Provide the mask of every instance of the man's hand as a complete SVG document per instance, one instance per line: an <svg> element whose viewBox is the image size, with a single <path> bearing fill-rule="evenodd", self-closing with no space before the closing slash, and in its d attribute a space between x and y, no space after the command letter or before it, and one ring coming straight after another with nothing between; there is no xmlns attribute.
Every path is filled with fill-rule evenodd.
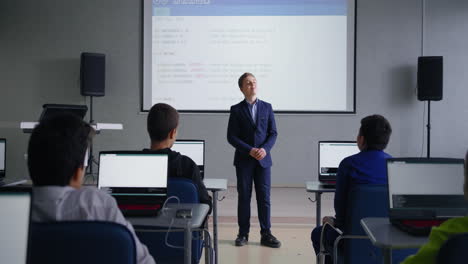
<svg viewBox="0 0 468 264"><path fill-rule="evenodd" d="M324 218L323 216L322 224L328 223L329 224L334 227L335 218L330 216L325 216Z"/></svg>
<svg viewBox="0 0 468 264"><path fill-rule="evenodd" d="M260 148L258 152L259 152L259 159L257 160L261 160L264 159L267 154L265 149L264 148Z"/></svg>
<svg viewBox="0 0 468 264"><path fill-rule="evenodd" d="M266 156L266 152L265 149L261 148L252 148L249 154L251 156L257 160L261 160Z"/></svg>
<svg viewBox="0 0 468 264"><path fill-rule="evenodd" d="M250 154L249 152L250 156L251 156L256 159L258 160L260 156L259 153L259 149L257 148L253 148L250 150Z"/></svg>

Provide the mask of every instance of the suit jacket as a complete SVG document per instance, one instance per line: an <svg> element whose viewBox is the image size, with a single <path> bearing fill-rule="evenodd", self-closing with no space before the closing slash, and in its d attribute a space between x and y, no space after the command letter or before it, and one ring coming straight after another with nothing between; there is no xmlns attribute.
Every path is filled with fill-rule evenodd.
<svg viewBox="0 0 468 264"><path fill-rule="evenodd" d="M257 110L256 121L254 124L247 102L245 100L235 105L231 106L227 135L228 142L236 149L234 159L234 165L237 166L250 162L259 162L260 165L265 168L272 166L272 161L270 152L274 145L277 137L277 129L271 104L260 100L257 101ZM252 148L263 148L266 150L267 154L265 158L259 161L250 156L249 153Z"/></svg>

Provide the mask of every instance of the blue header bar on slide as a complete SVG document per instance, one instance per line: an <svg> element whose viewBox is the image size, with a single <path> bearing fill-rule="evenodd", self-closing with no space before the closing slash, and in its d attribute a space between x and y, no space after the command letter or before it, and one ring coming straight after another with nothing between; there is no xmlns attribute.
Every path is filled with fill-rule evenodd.
<svg viewBox="0 0 468 264"><path fill-rule="evenodd" d="M347 0L153 0L153 16L323 16L347 16Z"/></svg>

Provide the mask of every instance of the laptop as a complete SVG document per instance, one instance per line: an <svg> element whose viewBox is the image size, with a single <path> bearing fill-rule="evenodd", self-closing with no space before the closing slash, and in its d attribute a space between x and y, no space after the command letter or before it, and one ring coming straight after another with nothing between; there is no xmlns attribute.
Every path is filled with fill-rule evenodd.
<svg viewBox="0 0 468 264"><path fill-rule="evenodd" d="M328 186L333 188L336 183L337 172L339 165L343 159L349 156L359 153L360 151L355 141L318 141L318 166L319 180L323 186Z"/></svg>
<svg viewBox="0 0 468 264"><path fill-rule="evenodd" d="M24 183L27 181L25 179L17 180L6 179L6 146L7 142L5 138L0 138L0 187L4 187L17 185L20 184Z"/></svg>
<svg viewBox="0 0 468 264"><path fill-rule="evenodd" d="M31 196L31 189L2 188L0 191L0 208L2 208L2 223L0 226L0 254L2 263L28 263L28 253L30 232L31 206L32 199Z"/></svg>
<svg viewBox="0 0 468 264"><path fill-rule="evenodd" d="M167 198L168 164L168 154L156 154L140 151L101 151L99 158L98 188L106 191L115 198L119 207L124 215L129 216L152 216L156 215L162 207Z"/></svg>
<svg viewBox="0 0 468 264"><path fill-rule="evenodd" d="M88 108L86 105L79 105L57 104L44 104L43 106L43 110L39 119L39 121L52 117L58 114L69 113L78 116L82 120L85 116L87 112Z"/></svg>
<svg viewBox="0 0 468 264"><path fill-rule="evenodd" d="M424 235L428 234L432 226L440 225L444 221L450 218L466 216L468 213L468 205L465 200L463 191L464 179L464 163L463 159L440 158L393 158L387 160L388 185L389 201L389 217L391 222L398 227L409 233Z"/></svg>
<svg viewBox="0 0 468 264"><path fill-rule="evenodd" d="M193 160L197 165L200 171L201 177L204 180L205 157L205 140L181 140L176 140L173 145L171 149L174 151L179 152L183 155L187 156Z"/></svg>

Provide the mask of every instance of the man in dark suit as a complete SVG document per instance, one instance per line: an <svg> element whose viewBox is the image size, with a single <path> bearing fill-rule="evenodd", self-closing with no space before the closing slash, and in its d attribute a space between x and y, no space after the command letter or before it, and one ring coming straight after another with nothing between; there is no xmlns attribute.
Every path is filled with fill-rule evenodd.
<svg viewBox="0 0 468 264"><path fill-rule="evenodd" d="M279 248L282 244L271 233L270 229L271 225L270 220L270 197L271 171L272 161L270 152L275 143L277 136L276 126L273 112L271 104L265 102L257 99L257 88L256 79L252 73L245 73L238 79L238 84L241 91L245 95L245 100L231 107L227 135L228 142L236 149L234 159L234 166L236 167L238 200L238 218L239 232L234 244L237 246L247 245L250 226L250 205L253 182L255 187L258 211L258 215L261 229L261 244L268 247Z"/></svg>

